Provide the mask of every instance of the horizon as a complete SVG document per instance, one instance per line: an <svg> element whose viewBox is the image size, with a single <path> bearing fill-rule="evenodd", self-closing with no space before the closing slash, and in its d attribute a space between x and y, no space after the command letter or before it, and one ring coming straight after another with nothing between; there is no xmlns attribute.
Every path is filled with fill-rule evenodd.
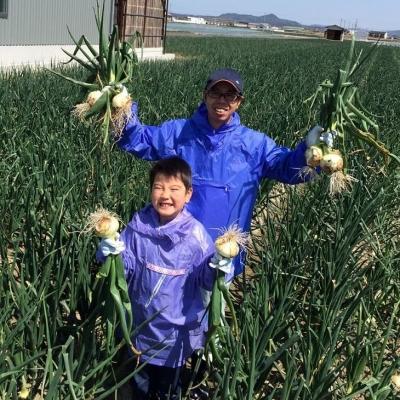
<svg viewBox="0 0 400 400"><path fill-rule="evenodd" d="M359 0L338 0L333 4L322 4L317 0L300 0L295 3L288 0L269 0L267 7L263 0L249 0L245 5L239 3L233 5L231 1L225 0L219 1L217 5L211 0L203 0L197 4L189 3L185 0L169 0L169 12L190 15L217 16L227 13L243 14L260 17L265 15L274 14L279 18L294 21L304 25L317 25L324 26L337 24L347 29L360 29L382 31L400 31L400 22L398 18L400 14L400 1L390 0L382 0L378 3L370 0L365 1Z"/></svg>

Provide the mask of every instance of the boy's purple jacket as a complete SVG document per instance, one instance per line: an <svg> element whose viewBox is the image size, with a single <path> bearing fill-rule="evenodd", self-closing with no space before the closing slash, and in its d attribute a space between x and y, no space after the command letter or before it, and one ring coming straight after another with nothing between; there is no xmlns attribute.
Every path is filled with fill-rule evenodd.
<svg viewBox="0 0 400 400"><path fill-rule="evenodd" d="M249 231L253 209L261 179L266 178L277 180L284 183L295 184L308 180L300 172L306 165L305 155L306 145L303 141L293 151L287 148L278 146L269 136L241 125L239 115L234 113L230 121L215 131L208 122L206 105L202 103L190 119L180 119L167 121L159 126L147 126L142 124L137 116L137 104L132 107L133 114L117 143L120 148L146 160L156 160L176 156L183 158L191 166L193 175L193 195L187 208L205 227L214 241L222 228L226 228L235 223L244 231ZM234 261L236 276L244 267L237 256Z"/></svg>
<svg viewBox="0 0 400 400"><path fill-rule="evenodd" d="M173 367L181 366L195 349L203 347L207 322L200 287L211 291L215 276L215 270L209 267L208 263L215 250L214 244L203 226L185 209L173 220L164 225L159 226L158 215L150 204L137 213L122 232L120 238L126 245L126 250L121 253L124 264L135 328L157 313L156 317L141 329L135 337L137 348L144 352L142 359L147 360L152 364Z"/></svg>

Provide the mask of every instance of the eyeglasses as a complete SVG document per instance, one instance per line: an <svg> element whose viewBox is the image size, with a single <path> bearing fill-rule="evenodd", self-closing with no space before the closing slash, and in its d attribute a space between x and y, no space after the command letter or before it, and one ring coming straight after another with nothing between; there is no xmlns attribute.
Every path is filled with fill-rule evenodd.
<svg viewBox="0 0 400 400"><path fill-rule="evenodd" d="M241 95L235 92L228 92L224 93L217 91L213 90L209 90L207 93L208 96L213 99L220 99L222 96L227 102L232 103L236 102L237 100L241 98Z"/></svg>

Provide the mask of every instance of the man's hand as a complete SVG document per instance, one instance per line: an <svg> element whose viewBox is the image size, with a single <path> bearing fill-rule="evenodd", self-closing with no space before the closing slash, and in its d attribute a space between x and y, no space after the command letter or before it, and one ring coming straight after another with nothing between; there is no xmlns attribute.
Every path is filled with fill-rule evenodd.
<svg viewBox="0 0 400 400"><path fill-rule="evenodd" d="M337 132L335 131L326 131L328 132L323 132L321 136L321 140L329 147L332 148L334 139L337 135Z"/></svg>
<svg viewBox="0 0 400 400"><path fill-rule="evenodd" d="M306 141L307 148L308 147L314 146L320 144L321 142L325 143L329 148L333 147L333 141L336 135L337 135L336 131L331 131L323 132L323 128L321 126L317 125L316 125L308 131L305 141Z"/></svg>
<svg viewBox="0 0 400 400"><path fill-rule="evenodd" d="M316 125L308 131L305 141L308 148L309 147L319 144L321 140L320 139L322 131L323 133L323 128L321 127L322 126Z"/></svg>
<svg viewBox="0 0 400 400"><path fill-rule="evenodd" d="M125 243L119 240L119 235L118 233L115 239L110 238L104 239L102 239L99 245L99 252L105 257L106 257L111 254L116 255L120 253L125 250Z"/></svg>

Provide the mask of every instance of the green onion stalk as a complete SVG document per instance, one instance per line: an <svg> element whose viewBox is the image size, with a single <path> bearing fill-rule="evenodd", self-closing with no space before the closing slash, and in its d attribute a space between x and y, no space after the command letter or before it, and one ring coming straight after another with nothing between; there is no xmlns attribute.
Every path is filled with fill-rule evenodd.
<svg viewBox="0 0 400 400"><path fill-rule="evenodd" d="M104 320L106 321L107 339L108 345L112 341L115 331L116 324L119 323L123 338L134 354L139 357L141 353L133 344L131 338L131 332L133 324L133 316L124 270L123 262L120 254L109 254L96 275L96 287L101 287L100 298L95 300L104 304ZM118 237L119 221L116 215L104 209L100 209L89 215L88 226L86 230L93 231L98 237L115 239Z"/></svg>
<svg viewBox="0 0 400 400"><path fill-rule="evenodd" d="M345 68L338 71L334 83L327 79L319 85L314 95L304 101L309 104L310 112L317 106L317 100L319 100L319 123L325 132L334 132L338 135L335 141L339 143L339 150L328 146L322 141L306 150L307 173L315 173L314 168L319 167L330 176L330 190L331 194L339 193L350 188L352 183L355 179L348 174L347 161L349 154L348 143L356 146L364 143L378 151L383 157L386 166L390 160L400 165L400 158L391 152L379 138L379 128L374 115L365 108L361 101L358 87L354 80L355 73L367 62L377 49L378 41L363 58L361 50L356 56L355 51L355 39L353 35Z"/></svg>
<svg viewBox="0 0 400 400"><path fill-rule="evenodd" d="M228 308L231 316L233 334L238 338L239 336L239 329L232 299L225 281L225 272L217 267L216 278L213 285L209 309L207 338L206 349L211 353L213 362L219 366L223 366L223 361L219 354L218 350L217 341L223 334L223 330L229 328L221 322L224 317L224 300ZM248 234L243 232L235 224L224 231L215 241L215 245L217 253L217 261L222 259L231 260L239 254L241 248L245 247L248 240Z"/></svg>
<svg viewBox="0 0 400 400"><path fill-rule="evenodd" d="M108 143L110 127L115 136L119 137L124 126L131 115L132 100L125 86L131 81L134 70L139 60L134 50L136 43L141 43L141 35L137 31L129 41L121 41L119 36L118 27L114 26L111 35L107 34L104 25L104 1L101 10L97 3L95 17L99 35L99 47L98 52L83 34L77 41L68 28L69 34L76 46L72 54L64 49L61 50L71 58L65 64L75 61L86 69L88 73L87 81L80 81L56 71L48 70L58 76L84 88L87 92L86 98L74 107L72 114L82 120L94 120L100 127L104 144Z"/></svg>

